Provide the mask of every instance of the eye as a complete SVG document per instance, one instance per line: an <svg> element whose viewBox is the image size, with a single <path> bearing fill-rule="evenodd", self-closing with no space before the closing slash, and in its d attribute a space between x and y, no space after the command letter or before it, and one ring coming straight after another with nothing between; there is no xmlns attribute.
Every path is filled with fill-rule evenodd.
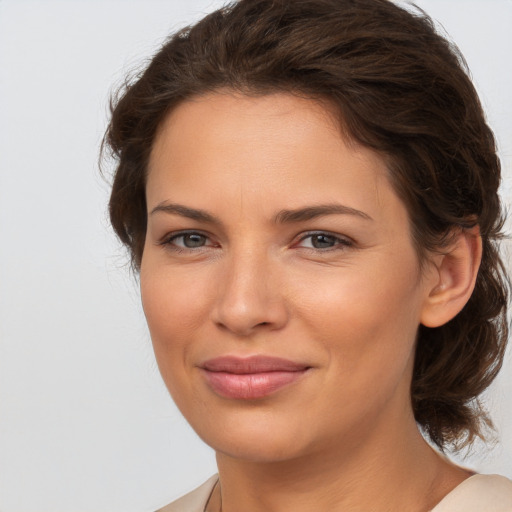
<svg viewBox="0 0 512 512"><path fill-rule="evenodd" d="M195 249L215 245L210 240L208 236L198 232L190 232L183 232L174 234L165 238L161 243L163 245L168 246L174 249L179 250Z"/></svg>
<svg viewBox="0 0 512 512"><path fill-rule="evenodd" d="M350 240L333 234L322 232L318 232L314 233L310 233L302 237L297 245L301 247L320 250L324 249L328 250L337 248L341 249L352 246L353 242Z"/></svg>

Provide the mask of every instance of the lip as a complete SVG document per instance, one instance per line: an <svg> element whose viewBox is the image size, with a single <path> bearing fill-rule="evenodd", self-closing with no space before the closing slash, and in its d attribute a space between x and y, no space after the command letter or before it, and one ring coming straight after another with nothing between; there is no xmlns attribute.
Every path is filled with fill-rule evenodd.
<svg viewBox="0 0 512 512"><path fill-rule="evenodd" d="M308 365L280 358L265 356L238 357L234 356L225 356L208 360L200 365L201 371L211 389L217 394L226 398L245 400L252 400L265 397L297 381L310 369Z"/></svg>

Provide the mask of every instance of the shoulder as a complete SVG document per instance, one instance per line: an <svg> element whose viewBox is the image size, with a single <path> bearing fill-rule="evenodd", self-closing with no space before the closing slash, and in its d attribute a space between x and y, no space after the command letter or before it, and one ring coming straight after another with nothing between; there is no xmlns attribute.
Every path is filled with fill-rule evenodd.
<svg viewBox="0 0 512 512"><path fill-rule="evenodd" d="M177 500L157 510L156 512L203 512L214 487L218 480L218 476L214 475L200 486Z"/></svg>
<svg viewBox="0 0 512 512"><path fill-rule="evenodd" d="M459 485L444 498L431 512L512 512L512 481L505 477L498 475L487 475L477 474L467 479Z"/></svg>

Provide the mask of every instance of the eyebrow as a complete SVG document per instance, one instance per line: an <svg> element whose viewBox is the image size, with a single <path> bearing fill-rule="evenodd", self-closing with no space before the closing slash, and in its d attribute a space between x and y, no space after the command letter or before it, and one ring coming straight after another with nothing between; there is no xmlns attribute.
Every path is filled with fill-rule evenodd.
<svg viewBox="0 0 512 512"><path fill-rule="evenodd" d="M295 209L285 209L278 212L273 218L273 222L277 224L283 224L303 222L324 216L336 214L351 215L367 220L373 220L367 213L341 204L334 203L317 205ZM216 224L222 224L221 220L213 215L204 210L186 207L186 206L174 203L169 203L164 201L151 210L150 215L160 212L177 215L201 222Z"/></svg>
<svg viewBox="0 0 512 512"><path fill-rule="evenodd" d="M215 224L221 224L221 220L204 210L191 208L175 203L168 203L164 201L151 210L150 215L152 215L158 212L162 212L170 214L173 214L192 219L197 221Z"/></svg>
<svg viewBox="0 0 512 512"><path fill-rule="evenodd" d="M318 217L336 214L351 215L359 217L368 220L373 220L369 215L362 211L340 204L335 203L331 204L316 205L292 210L282 210L278 212L274 219L274 223L291 223L307 221Z"/></svg>

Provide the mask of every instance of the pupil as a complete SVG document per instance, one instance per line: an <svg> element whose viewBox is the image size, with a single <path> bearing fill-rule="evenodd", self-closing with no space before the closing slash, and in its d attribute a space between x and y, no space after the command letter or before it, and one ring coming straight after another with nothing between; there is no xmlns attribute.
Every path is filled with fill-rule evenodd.
<svg viewBox="0 0 512 512"><path fill-rule="evenodd" d="M328 248L333 246L334 244L334 237L326 235L314 235L312 239L312 245L316 248Z"/></svg>
<svg viewBox="0 0 512 512"><path fill-rule="evenodd" d="M205 242L205 238L203 235L195 234L186 234L188 235L184 235L183 242L184 240L184 245L189 248L199 247L203 246Z"/></svg>

